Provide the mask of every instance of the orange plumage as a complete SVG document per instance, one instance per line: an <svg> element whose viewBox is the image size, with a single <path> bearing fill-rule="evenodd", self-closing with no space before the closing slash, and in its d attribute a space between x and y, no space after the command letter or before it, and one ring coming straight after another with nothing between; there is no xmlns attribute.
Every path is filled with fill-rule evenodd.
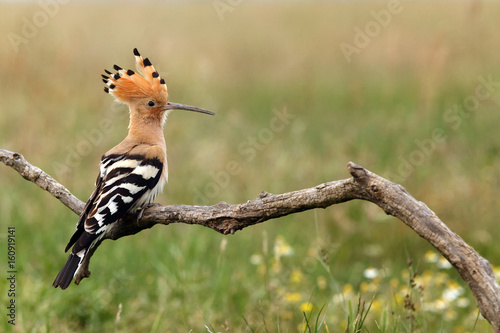
<svg viewBox="0 0 500 333"><path fill-rule="evenodd" d="M114 74L108 71L106 71L110 76L103 75L103 80L108 86L104 90L113 95L118 101L129 104L137 99L144 98L149 98L157 101L162 104L168 102L168 93L166 84L147 57L145 60L141 57L137 49L133 49L136 60L136 65L137 73L131 70L125 70L115 64L114 68L118 72Z"/></svg>

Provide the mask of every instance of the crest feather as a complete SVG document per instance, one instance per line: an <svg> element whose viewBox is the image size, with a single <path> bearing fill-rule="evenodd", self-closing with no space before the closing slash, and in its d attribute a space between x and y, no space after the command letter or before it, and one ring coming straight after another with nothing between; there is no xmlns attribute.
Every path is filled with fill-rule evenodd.
<svg viewBox="0 0 500 333"><path fill-rule="evenodd" d="M162 99L168 99L167 87L164 80L160 76L148 58L143 59L137 49L133 50L136 60L136 65L137 73L132 70L125 70L118 65L114 65L115 73L105 70L107 75L102 75L103 81L108 85L104 89L106 93L113 95L120 102L128 103L135 99L143 98Z"/></svg>

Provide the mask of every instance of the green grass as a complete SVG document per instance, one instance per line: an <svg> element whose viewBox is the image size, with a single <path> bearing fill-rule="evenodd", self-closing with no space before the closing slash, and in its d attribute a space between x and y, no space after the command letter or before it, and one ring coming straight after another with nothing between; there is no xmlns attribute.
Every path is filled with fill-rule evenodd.
<svg viewBox="0 0 500 333"><path fill-rule="evenodd" d="M127 135L127 108L114 104L111 97L103 93L99 74L114 64L132 68L134 46L150 59L168 83L171 100L207 108L218 114L213 118L178 111L170 115L166 127L170 177L164 193L156 200L163 204L196 204L202 193L207 204L243 202L256 197L263 190L276 194L348 177L346 162L352 161L402 184L413 196L427 204L449 226L500 270L500 249L497 245L500 151L498 104L500 93L496 88L474 111L461 114L459 124L446 119L455 104L461 105L474 93L481 77L500 81L498 18L500 4L478 2L402 3L403 10L348 64L340 49L340 42L353 43L355 26L362 28L373 18L369 12L387 9L387 2L325 3L256 3L243 1L220 19L212 3L65 3L16 52L7 38L11 32L22 36L23 24L43 9L37 5L1 3L0 75L0 148L16 151L60 181L83 201L91 194L100 156ZM0 239L7 240L7 226L16 226L17 258L17 326L11 327L3 315L0 329L17 332L365 332L489 332L489 324L479 317L474 298L455 272L437 263L431 246L398 221L368 202L351 202L321 210L304 212L249 228L227 237L201 227L184 225L158 226L131 237L104 242L91 260L92 276L62 292L50 285L67 258L63 251L78 218L61 204L5 166L0 166ZM424 150L418 144L430 139L437 128L446 136L414 164L410 172L404 172L404 163ZM268 133L276 113L285 111L294 116L278 131ZM5 269L0 278L2 306L8 303ZM232 160L239 168L227 179L222 176Z"/></svg>

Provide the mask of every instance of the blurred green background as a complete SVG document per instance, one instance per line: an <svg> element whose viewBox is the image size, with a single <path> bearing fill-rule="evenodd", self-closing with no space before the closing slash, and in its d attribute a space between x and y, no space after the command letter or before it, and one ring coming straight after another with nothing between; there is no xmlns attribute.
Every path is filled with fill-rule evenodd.
<svg viewBox="0 0 500 333"><path fill-rule="evenodd" d="M128 110L104 93L100 75L115 64L133 69L133 47L150 59L167 83L171 101L201 106L218 113L213 117L173 111L165 125L170 177L164 193L155 201L165 204L215 204L221 201L237 203L256 198L262 190L277 194L349 177L345 164L350 160L403 185L414 197L426 203L454 231L458 233L500 272L500 248L498 244L499 153L500 41L499 29L500 3L486 1L398 2L274 2L217 0L202 2L82 2L0 3L0 148L18 152L62 183L83 201L92 193L100 156L127 135ZM238 332L355 331L357 325L370 332L446 332L489 331L489 325L480 316L474 299L456 273L432 251L430 245L398 221L368 202L350 202L323 210L308 211L248 228L229 237L201 227L184 225L158 226L131 237L103 243L91 261L92 276L62 292L50 285L68 256L62 252L78 219L67 207L5 166L0 166L0 238L5 245L8 226L16 226L17 267L16 326L9 325L4 314L0 328L17 332ZM364 322L356 318L357 304L372 305ZM6 271L1 272L2 305L8 305Z"/></svg>

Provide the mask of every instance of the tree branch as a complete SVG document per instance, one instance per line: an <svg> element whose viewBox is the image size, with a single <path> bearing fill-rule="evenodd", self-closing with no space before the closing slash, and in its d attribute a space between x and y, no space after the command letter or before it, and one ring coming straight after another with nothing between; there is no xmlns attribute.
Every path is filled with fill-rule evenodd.
<svg viewBox="0 0 500 333"><path fill-rule="evenodd" d="M231 234L246 227L272 219L315 208L325 208L332 205L355 199L370 201L382 208L387 214L397 217L423 238L428 241L450 262L470 288L478 303L479 308L483 316L492 326L494 332L500 333L500 287L496 281L490 263L482 257L460 237L449 229L424 203L416 200L402 186L393 183L349 161L348 168L352 178L324 183L311 188L275 195L263 191L257 199L245 203L232 205L222 202L213 206L198 206L176 205L166 206L154 205L145 209L141 218L137 219L137 214L130 214L115 224L106 237L115 240L125 236L132 235L158 224L185 223L205 226L223 234ZM31 165L19 154L0 149L0 157L3 163L14 168L26 179L33 182L57 198L75 213L80 214L84 204L60 184L40 169ZM88 268L93 251L87 255L82 264L84 268L79 276L75 276L75 282L79 283L84 278L90 275Z"/></svg>
<svg viewBox="0 0 500 333"><path fill-rule="evenodd" d="M73 195L62 185L38 167L32 165L28 162L25 159L21 154L6 150L0 149L0 158L3 163L13 168L24 178L34 183L44 190L45 190L58 199L66 206L78 215L82 212L84 205L85 204Z"/></svg>

